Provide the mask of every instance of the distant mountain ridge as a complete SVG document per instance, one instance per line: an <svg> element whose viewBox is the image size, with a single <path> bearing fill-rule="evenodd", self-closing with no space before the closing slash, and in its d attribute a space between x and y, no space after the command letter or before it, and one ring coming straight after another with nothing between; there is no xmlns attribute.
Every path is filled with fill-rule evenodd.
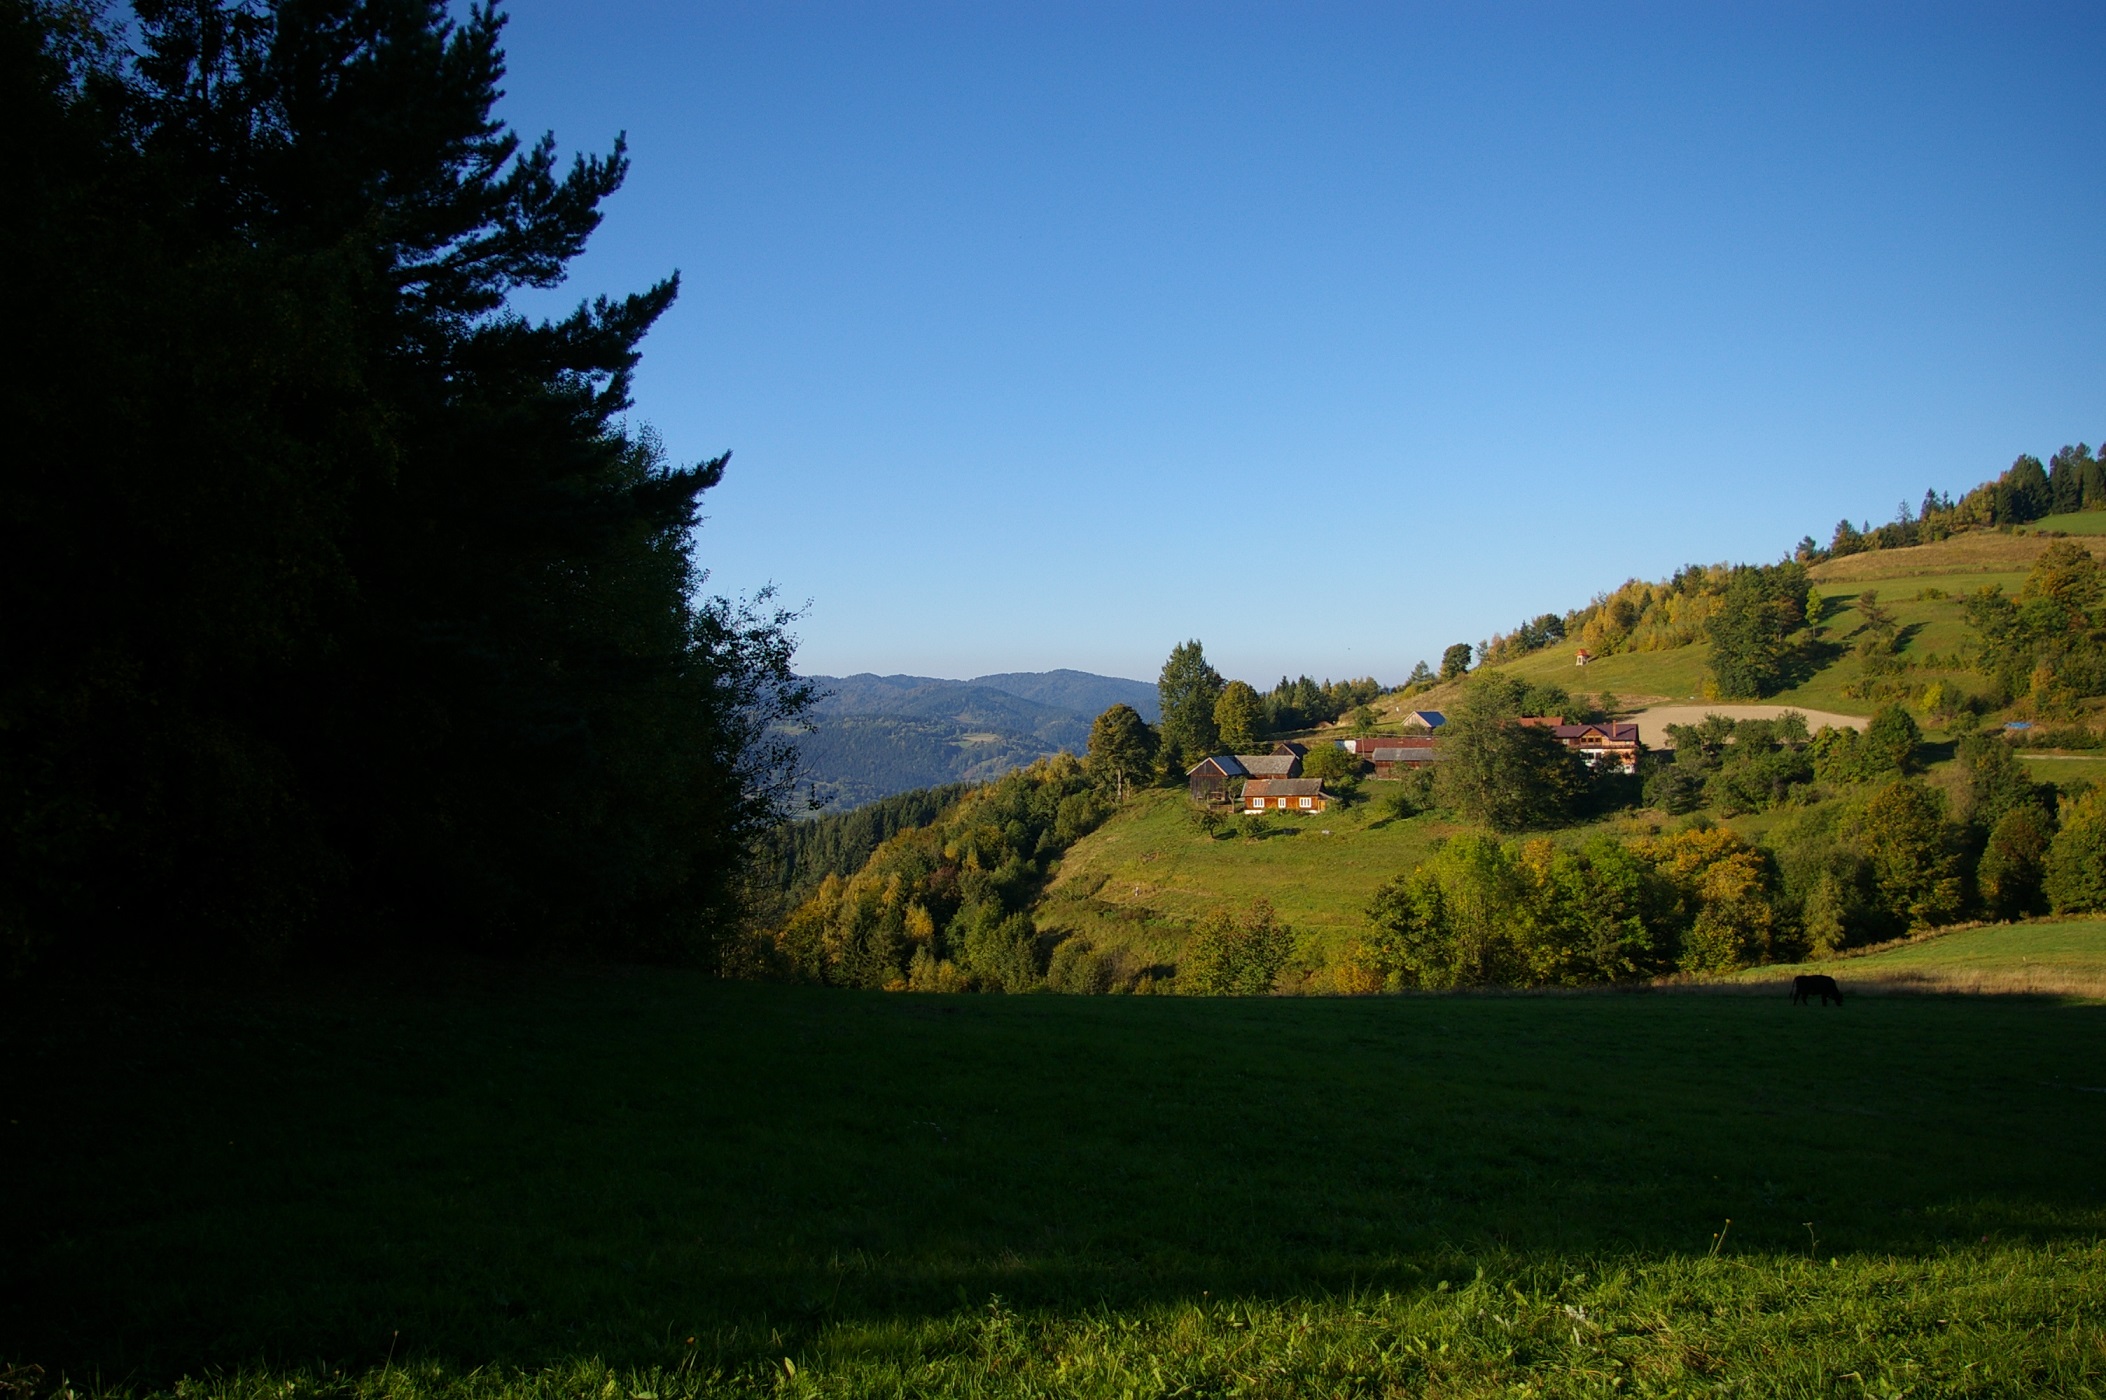
<svg viewBox="0 0 2106 1400"><path fill-rule="evenodd" d="M947 783L985 781L1053 752L1083 752L1092 720L1111 704L1126 703L1152 722L1160 715L1155 686L1142 682L1066 669L1040 673L1002 673L963 681L907 675L810 676L824 696L812 712L818 731L799 739L802 777L827 810L842 811L895 793Z"/></svg>

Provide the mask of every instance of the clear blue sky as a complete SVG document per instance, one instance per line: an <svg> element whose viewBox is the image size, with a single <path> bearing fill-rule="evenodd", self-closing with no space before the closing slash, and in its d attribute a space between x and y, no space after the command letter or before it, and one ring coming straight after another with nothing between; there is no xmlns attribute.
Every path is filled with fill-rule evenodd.
<svg viewBox="0 0 2106 1400"><path fill-rule="evenodd" d="M684 295L647 343L636 408L680 458L735 451L700 541L716 588L807 598L802 668L953 675L1066 666L1152 679L1173 643L1199 636L1219 669L1264 685L1284 671L1400 679L1415 660L1687 562L1773 559L1842 518L1886 520L1930 486L1958 492L2029 453L2106 435L2106 9L2096 5L1467 5L535 3L512 7L507 118L577 149L628 131L635 167L589 254L543 311L680 270Z"/></svg>

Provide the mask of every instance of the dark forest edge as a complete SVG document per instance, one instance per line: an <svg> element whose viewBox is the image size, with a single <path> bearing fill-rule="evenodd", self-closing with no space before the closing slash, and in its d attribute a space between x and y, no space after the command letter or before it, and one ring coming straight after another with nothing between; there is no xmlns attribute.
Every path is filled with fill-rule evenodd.
<svg viewBox="0 0 2106 1400"><path fill-rule="evenodd" d="M769 600L711 597L693 545L698 499L724 476L727 457L681 466L626 417L640 340L675 299L677 278L537 324L508 309L514 291L558 285L628 170L622 143L561 167L552 136L528 144L492 115L504 70L498 14L419 0L230 5L211 0L140 0L121 34L88 5L0 0L0 96L20 159L1 236L15 287L1 386L12 437L0 508L0 958L9 964L103 953L287 957L412 942L703 962L742 914L750 857L789 810L793 731L813 696L791 670L793 616Z"/></svg>

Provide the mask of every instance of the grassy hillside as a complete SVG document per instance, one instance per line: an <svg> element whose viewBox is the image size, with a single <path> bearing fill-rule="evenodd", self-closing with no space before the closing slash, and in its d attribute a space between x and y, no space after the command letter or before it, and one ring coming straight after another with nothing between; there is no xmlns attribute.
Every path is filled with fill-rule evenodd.
<svg viewBox="0 0 2106 1400"><path fill-rule="evenodd" d="M1972 679L1965 671L1923 665L1928 656L1952 657L1967 637L1963 595L1994 584L2016 593L2053 530L2080 536L2093 552L2106 560L2106 511L2053 517L2011 532L1973 531L1932 544L1854 554L1814 566L1809 573L1828 602L1819 637L1831 646L1831 657L1812 676L1768 699L1843 713L1869 714L1875 705L1842 694L1844 685L1857 678L1857 664L1844 653L1862 621L1855 603L1866 588L1876 589L1903 629L1902 658L1917 665L1909 677L1918 687L1941 678L1965 684ZM1625 708L1703 698L1707 648L1701 644L1660 651L1623 653L1601 657L1584 669L1576 666L1572 647L1557 643L1500 668L1529 679L1555 682L1578 694L1614 693ZM1387 696L1376 708L1390 723L1408 709L1437 708L1454 697L1452 685L1411 696Z"/></svg>
<svg viewBox="0 0 2106 1400"><path fill-rule="evenodd" d="M2020 999L1871 998L1823 1013L1764 998L1658 994L1364 999L916 998L710 981L680 973L470 968L383 988L354 978L223 991L141 984L88 998L47 986L0 1017L8 1121L0 1174L0 1368L42 1392L203 1397L524 1397L667 1400L707 1395L1098 1395L2095 1394L2106 1381L2105 1096L2090 1092L2106 1008Z"/></svg>
<svg viewBox="0 0 2106 1400"><path fill-rule="evenodd" d="M1429 815L1397 820L1380 801L1312 817L1277 816L1258 826L1238 815L1220 835L1208 836L1193 825L1193 806L1181 790L1142 793L1104 825L1072 846L1035 914L1042 932L1086 934L1099 948L1135 950L1139 961L1175 962L1189 924L1216 908L1242 909L1266 899L1302 937L1300 960L1305 972L1319 972L1363 926L1366 902L1381 884L1416 864L1436 837L1454 828Z"/></svg>
<svg viewBox="0 0 2106 1400"><path fill-rule="evenodd" d="M1827 972L1850 986L1928 990L2052 993L2106 998L2106 920L2090 919L1980 927L1933 935L1854 956L1804 964L1756 969L1742 975L1742 980L1762 982L1781 981L1802 972Z"/></svg>

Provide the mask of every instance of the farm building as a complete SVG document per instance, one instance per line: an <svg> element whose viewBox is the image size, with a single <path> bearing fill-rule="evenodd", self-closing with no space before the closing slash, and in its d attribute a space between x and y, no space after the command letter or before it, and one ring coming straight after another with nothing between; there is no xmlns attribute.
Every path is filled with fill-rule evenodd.
<svg viewBox="0 0 2106 1400"><path fill-rule="evenodd" d="M1436 711L1411 711L1403 716L1401 722L1407 729L1416 729L1428 731L1437 729L1446 722L1444 713Z"/></svg>
<svg viewBox="0 0 2106 1400"><path fill-rule="evenodd" d="M1321 780L1312 778L1271 779L1253 778L1244 784L1242 806L1246 812L1255 813L1268 810L1292 811L1304 814L1322 813L1325 809L1327 800Z"/></svg>
<svg viewBox="0 0 2106 1400"><path fill-rule="evenodd" d="M1307 745L1297 742L1283 740L1274 742L1271 749L1273 755L1290 755L1298 759L1306 757L1308 750Z"/></svg>
<svg viewBox="0 0 2106 1400"><path fill-rule="evenodd" d="M1203 802L1225 802L1231 800L1230 781L1249 777L1248 773L1236 756L1218 755L1203 759L1188 771L1188 789L1193 800Z"/></svg>
<svg viewBox="0 0 2106 1400"><path fill-rule="evenodd" d="M1236 755L1235 759L1251 778L1288 778L1299 777L1301 773L1301 757L1293 754L1269 754L1265 755Z"/></svg>
<svg viewBox="0 0 2106 1400"><path fill-rule="evenodd" d="M1602 722L1604 723L1560 724L1553 732L1567 748L1580 753L1592 767L1607 759L1627 772L1635 771L1640 751L1638 725L1627 722Z"/></svg>
<svg viewBox="0 0 2106 1400"><path fill-rule="evenodd" d="M1442 755L1430 739L1410 740L1393 740L1366 747L1359 755L1371 764L1375 778L1393 777L1398 768L1421 768L1441 759Z"/></svg>

